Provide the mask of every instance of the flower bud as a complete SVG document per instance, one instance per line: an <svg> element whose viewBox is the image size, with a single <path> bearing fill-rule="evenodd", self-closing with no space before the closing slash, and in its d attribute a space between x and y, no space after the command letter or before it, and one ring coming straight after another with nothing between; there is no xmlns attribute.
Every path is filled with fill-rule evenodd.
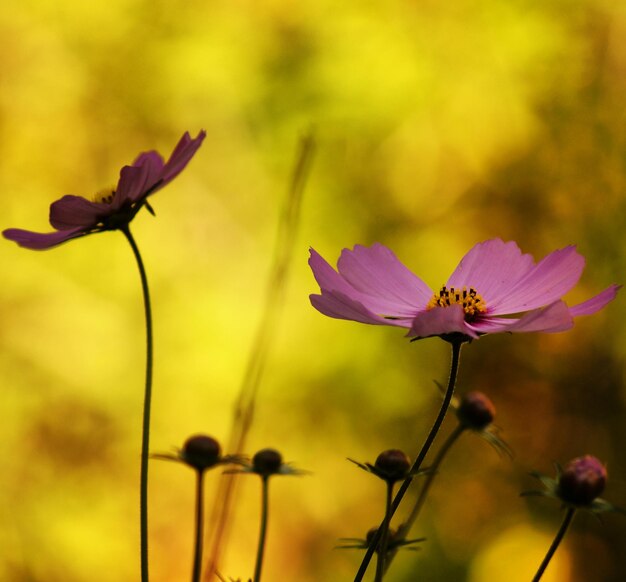
<svg viewBox="0 0 626 582"><path fill-rule="evenodd" d="M255 472L262 476L267 476L278 473L282 465L282 455L276 450L271 448L267 448L259 451L253 456L252 463L254 471Z"/></svg>
<svg viewBox="0 0 626 582"><path fill-rule="evenodd" d="M195 435L186 439L181 452L181 459L190 466L200 471L206 470L219 462L221 449L219 443L211 437L204 435Z"/></svg>
<svg viewBox="0 0 626 582"><path fill-rule="evenodd" d="M607 477L607 473L606 469L598 459L587 454L586 456L577 458L569 462L564 469L559 478L558 485L558 495L563 501L577 505L590 505L603 491L605 487Z"/></svg>
<svg viewBox="0 0 626 582"><path fill-rule="evenodd" d="M366 547L370 546L375 538L378 532L379 527L373 527L367 532L365 540L366 542ZM389 544L388 549L391 549L393 545L393 542L396 536L396 530L390 527L388 530L388 542ZM379 554L379 548L377 547L375 551Z"/></svg>
<svg viewBox="0 0 626 582"><path fill-rule="evenodd" d="M404 479L407 476L411 466L411 462L408 456L402 451L395 449L383 451L377 458L374 465L377 473L380 477L387 481L393 482Z"/></svg>
<svg viewBox="0 0 626 582"><path fill-rule="evenodd" d="M489 398L482 393L477 391L473 391L464 395L456 412L459 422L465 427L472 430L482 430L492 423L495 417L496 412L495 407Z"/></svg>

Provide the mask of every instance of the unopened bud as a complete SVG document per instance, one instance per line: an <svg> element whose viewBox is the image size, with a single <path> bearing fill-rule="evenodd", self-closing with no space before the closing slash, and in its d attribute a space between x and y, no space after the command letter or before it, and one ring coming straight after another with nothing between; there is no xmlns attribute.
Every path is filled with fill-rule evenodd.
<svg viewBox="0 0 626 582"><path fill-rule="evenodd" d="M391 449L383 452L378 456L375 462L375 467L380 477L388 481L394 482L406 478L412 463L409 458L403 451L395 449Z"/></svg>
<svg viewBox="0 0 626 582"><path fill-rule="evenodd" d="M495 417L496 412L495 407L489 398L481 392L473 391L464 395L457 410L457 416L460 422L463 426L472 430L482 430L492 423Z"/></svg>
<svg viewBox="0 0 626 582"><path fill-rule="evenodd" d="M220 455L221 451L219 443L212 437L204 435L196 435L187 439L184 444L181 453L181 457L183 461L192 467L200 471L205 470L217 464L220 459Z"/></svg>
<svg viewBox="0 0 626 582"><path fill-rule="evenodd" d="M376 536L378 532L379 527L374 527L367 532L365 540L368 548L371 545ZM396 530L392 528L388 528L388 542L392 543L389 545L393 545L393 542L396 536ZM377 547L375 551L378 553L380 549Z"/></svg>
<svg viewBox="0 0 626 582"><path fill-rule="evenodd" d="M589 505L602 493L606 485L607 473L606 469L602 463L596 458L587 454L586 456L577 458L568 463L560 476L558 484L558 494L561 499L566 502L578 505Z"/></svg>
<svg viewBox="0 0 626 582"><path fill-rule="evenodd" d="M276 449L267 448L259 451L253 456L252 463L254 471L255 472L263 476L267 476L278 473L282 464L282 456Z"/></svg>

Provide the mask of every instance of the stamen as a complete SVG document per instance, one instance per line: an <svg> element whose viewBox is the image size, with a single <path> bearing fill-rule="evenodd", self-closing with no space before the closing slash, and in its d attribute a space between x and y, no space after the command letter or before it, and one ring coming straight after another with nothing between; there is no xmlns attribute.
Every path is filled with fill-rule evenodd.
<svg viewBox="0 0 626 582"><path fill-rule="evenodd" d="M485 313L487 310L485 302L481 295L473 288L464 287L459 290L452 287L449 289L444 285L438 293L435 293L427 305L427 311L436 307L448 307L455 304L461 305L465 313L465 319L470 321L476 318L480 314Z"/></svg>
<svg viewBox="0 0 626 582"><path fill-rule="evenodd" d="M115 190L106 189L96 193L93 197L93 201L97 203L102 203L111 204L113 200L115 194Z"/></svg>

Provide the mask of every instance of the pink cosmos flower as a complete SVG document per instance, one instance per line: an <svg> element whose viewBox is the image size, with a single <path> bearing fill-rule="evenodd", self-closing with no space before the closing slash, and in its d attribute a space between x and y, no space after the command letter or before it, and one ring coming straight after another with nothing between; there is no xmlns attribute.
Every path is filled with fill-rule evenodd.
<svg viewBox="0 0 626 582"><path fill-rule="evenodd" d="M184 134L176 146L167 162L155 151L145 152L139 155L132 165L123 167L115 190L96 195L93 201L80 196L66 195L50 205L50 222L57 232L39 233L18 229L8 229L3 232L4 237L17 243L23 247L38 250L47 249L72 239L98 232L125 228L144 205L151 211L147 198L174 179L183 170L199 148L205 136L205 132L201 131L196 138L191 138L188 132Z"/></svg>
<svg viewBox="0 0 626 582"><path fill-rule="evenodd" d="M368 247L356 245L354 250L344 249L338 261L337 272L312 248L309 264L321 289L321 294L311 294L310 299L313 306L327 316L370 324L398 326L410 329L407 336L417 339L431 336L477 338L484 334L508 332L559 332L572 328L574 316L594 314L615 298L620 285L612 285L597 295L570 308L561 298L577 284L586 262L573 245L554 251L536 264L530 254L523 254L515 242L504 242L499 239L492 239L477 244L465 255L444 286L436 292L403 265L391 250L378 243Z"/></svg>

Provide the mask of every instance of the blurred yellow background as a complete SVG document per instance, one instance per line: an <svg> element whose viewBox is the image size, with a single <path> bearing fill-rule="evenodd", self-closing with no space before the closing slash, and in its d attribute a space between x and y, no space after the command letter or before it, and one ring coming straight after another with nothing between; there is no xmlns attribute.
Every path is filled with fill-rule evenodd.
<svg viewBox="0 0 626 582"><path fill-rule="evenodd" d="M67 193L89 196L116 182L119 170L140 152L154 148L167 155L185 130L207 129L207 139L185 172L151 200L157 219L142 211L132 223L151 281L155 322L155 366L152 451L167 451L200 431L225 441L231 426L232 409L262 309L276 230L300 134L314 126L318 149L305 195L292 272L249 439L249 452L272 445L312 476L274 479L265 581L351 581L362 552L333 550L338 538L361 536L382 517L383 486L344 459L373 461L382 449L402 448L414 457L435 415L439 397L432 381L447 378L448 346L436 339L409 344L400 331L331 320L311 309L307 295L318 290L306 264L309 245L333 262L343 247L382 241L435 289L475 242L495 236L514 240L537 258L573 242L588 260L582 282L569 298L573 303L625 278L626 168L626 4L604 0L327 1L111 0L100 2L26 0L0 12L0 226L46 231L49 202ZM39 253L0 243L4 282L1 288L0 580L11 582L129 581L138 579L138 480L144 356L143 313L137 272L129 247L120 233L104 233ZM481 389L491 396L515 460L500 459L485 443L468 434L450 454L414 533L429 538L418 553L400 553L388 575L390 582L429 581L512 582L530 580L560 523L559 505L540 499L522 499L518 492L537 486L526 474L589 452L608 464L610 479L605 498L626 506L625 339L623 296L598 315L582 319L565 335L487 336L464 350L458 389ZM150 479L151 581L189 580L191 566L193 474L183 466L152 462ZM544 579L561 582L625 580L626 521L580 515ZM222 571L235 578L251 576L258 528L259 483L245 478ZM220 474L207 478L209 507Z"/></svg>

